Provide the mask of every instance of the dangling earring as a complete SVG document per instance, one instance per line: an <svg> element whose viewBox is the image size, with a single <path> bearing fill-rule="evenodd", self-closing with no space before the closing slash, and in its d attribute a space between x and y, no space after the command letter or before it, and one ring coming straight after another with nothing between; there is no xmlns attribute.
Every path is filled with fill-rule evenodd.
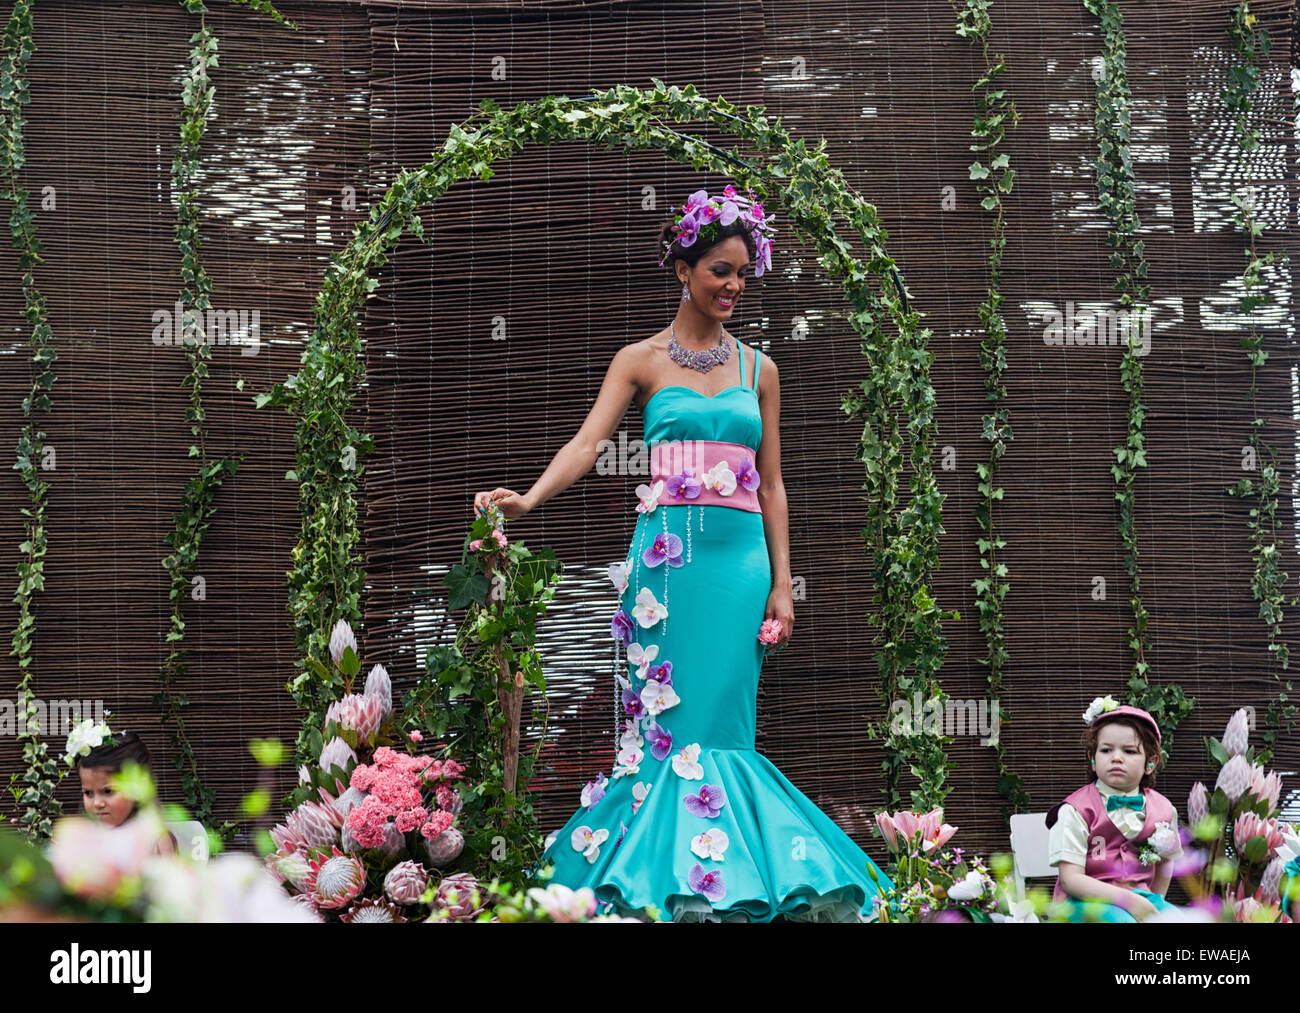
<svg viewBox="0 0 1300 1013"><path fill-rule="evenodd" d="M687 283L684 281L682 286L681 299L681 303L688 303L691 299Z"/></svg>

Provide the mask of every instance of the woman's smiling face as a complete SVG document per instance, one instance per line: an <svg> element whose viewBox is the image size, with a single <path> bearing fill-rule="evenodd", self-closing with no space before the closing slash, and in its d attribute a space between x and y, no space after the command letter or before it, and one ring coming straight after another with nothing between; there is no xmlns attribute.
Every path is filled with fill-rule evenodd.
<svg viewBox="0 0 1300 1013"><path fill-rule="evenodd" d="M686 276L694 306L705 315L721 320L729 319L744 289L750 266L750 258L744 240L738 236L731 236L708 251Z"/></svg>

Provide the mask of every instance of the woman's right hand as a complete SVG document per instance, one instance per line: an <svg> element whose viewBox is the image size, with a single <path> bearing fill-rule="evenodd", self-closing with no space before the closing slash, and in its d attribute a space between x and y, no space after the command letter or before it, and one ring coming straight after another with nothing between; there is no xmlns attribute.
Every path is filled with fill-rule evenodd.
<svg viewBox="0 0 1300 1013"><path fill-rule="evenodd" d="M474 499L474 506L476 514L481 514L491 505L495 505L507 519L517 519L529 513L531 509L524 497L507 488L499 487L489 492L485 491L476 493Z"/></svg>

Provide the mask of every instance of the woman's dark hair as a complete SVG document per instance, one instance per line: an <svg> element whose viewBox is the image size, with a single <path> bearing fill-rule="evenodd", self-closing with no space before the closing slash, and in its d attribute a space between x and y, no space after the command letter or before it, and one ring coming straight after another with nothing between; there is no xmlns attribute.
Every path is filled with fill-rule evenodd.
<svg viewBox="0 0 1300 1013"><path fill-rule="evenodd" d="M148 748L135 732L127 731L114 736L116 745L105 744L93 749L86 755L78 759L78 767L105 768L114 772L120 771L125 763L134 762L146 768L150 767L150 754Z"/></svg>
<svg viewBox="0 0 1300 1013"><path fill-rule="evenodd" d="M1090 760L1094 759L1100 732L1104 725L1121 725L1131 728L1137 732L1144 754L1144 767L1140 788L1154 787L1156 780L1156 773L1161 761L1161 753L1154 731L1144 721L1125 715L1117 717L1099 720L1088 726L1085 731L1082 739L1086 757ZM1144 768L1147 761L1155 763L1156 767L1149 771Z"/></svg>
<svg viewBox="0 0 1300 1013"><path fill-rule="evenodd" d="M740 236L745 244L751 263L756 258L756 248L751 232L752 226L738 218L727 225L723 226L715 224L710 227L710 231L717 237L711 240L700 234L691 246L683 248L679 245L673 245L664 266L670 269L674 262L680 260L693 269L702 257L720 243L733 236ZM657 257L662 259L664 248L677 234L672 231L673 221L663 225L659 233L657 252Z"/></svg>

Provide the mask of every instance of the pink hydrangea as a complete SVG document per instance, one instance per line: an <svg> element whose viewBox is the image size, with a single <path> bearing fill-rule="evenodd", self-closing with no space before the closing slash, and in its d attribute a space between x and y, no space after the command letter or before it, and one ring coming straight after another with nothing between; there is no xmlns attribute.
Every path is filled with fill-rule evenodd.
<svg viewBox="0 0 1300 1013"><path fill-rule="evenodd" d="M390 809L373 796L368 796L361 804L353 807L349 812L347 818L347 825L358 844L367 848L381 847L385 839L385 827L389 820Z"/></svg>
<svg viewBox="0 0 1300 1013"><path fill-rule="evenodd" d="M404 833L410 832L430 818L427 810L421 806L399 812L394 821L398 830Z"/></svg>
<svg viewBox="0 0 1300 1013"><path fill-rule="evenodd" d="M360 791L369 791L372 786L377 775L377 769L365 764L359 764L354 769L350 778L350 786Z"/></svg>
<svg viewBox="0 0 1300 1013"><path fill-rule="evenodd" d="M436 790L436 794L438 806L442 809L451 810L455 808L457 797L453 788L446 784L439 784Z"/></svg>
<svg viewBox="0 0 1300 1013"><path fill-rule="evenodd" d="M409 734L410 741L417 743L421 742L424 739L422 733L418 730L412 730Z"/></svg>
<svg viewBox="0 0 1300 1013"><path fill-rule="evenodd" d="M454 821L454 815L444 811L438 811L433 814L421 828L421 834L428 839L434 839L450 827Z"/></svg>

